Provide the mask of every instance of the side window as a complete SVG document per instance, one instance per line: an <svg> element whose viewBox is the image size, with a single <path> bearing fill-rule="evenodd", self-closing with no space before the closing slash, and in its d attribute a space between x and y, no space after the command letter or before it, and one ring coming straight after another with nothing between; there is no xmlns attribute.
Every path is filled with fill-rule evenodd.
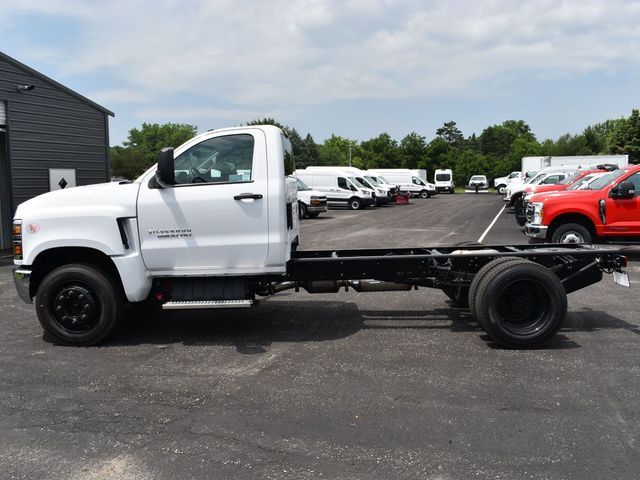
<svg viewBox="0 0 640 480"><path fill-rule="evenodd" d="M347 183L346 178L342 177L338 177L337 182L338 180L338 187L344 189L349 189L349 187Z"/></svg>
<svg viewBox="0 0 640 480"><path fill-rule="evenodd" d="M283 154L285 176L292 175L296 169L295 165L295 161L293 153L292 144L286 137L282 136Z"/></svg>
<svg viewBox="0 0 640 480"><path fill-rule="evenodd" d="M625 181L634 183L635 188L635 197L640 196L640 173L635 173L635 174L626 179Z"/></svg>
<svg viewBox="0 0 640 480"><path fill-rule="evenodd" d="M551 175L541 182L544 184L556 184L565 176L561 175Z"/></svg>
<svg viewBox="0 0 640 480"><path fill-rule="evenodd" d="M240 134L212 138L202 141L176 157L174 164L176 184L179 185L205 183L230 183L247 182L252 180L252 172L254 145L253 136L248 134Z"/></svg>

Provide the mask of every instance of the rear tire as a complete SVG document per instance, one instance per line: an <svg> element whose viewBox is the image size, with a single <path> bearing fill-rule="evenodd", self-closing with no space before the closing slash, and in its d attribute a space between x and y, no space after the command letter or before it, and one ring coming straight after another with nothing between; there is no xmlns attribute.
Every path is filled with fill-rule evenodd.
<svg viewBox="0 0 640 480"><path fill-rule="evenodd" d="M592 236L588 229L582 225L574 223L568 223L557 228L553 233L551 241L553 243L592 243Z"/></svg>
<svg viewBox="0 0 640 480"><path fill-rule="evenodd" d="M477 317L489 335L503 346L511 348L530 348L544 344L557 333L563 322L567 311L567 297L563 286L557 276L544 267L529 261L519 263L506 263L488 273L477 290L475 305Z"/></svg>
<svg viewBox="0 0 640 480"><path fill-rule="evenodd" d="M468 298L468 304L472 317L482 326L481 322L478 318L475 305L478 290L482 282L490 272L503 265L509 263L523 263L528 262L528 260L515 257L501 257L493 260L484 265L477 273L474 277L469 287Z"/></svg>
<svg viewBox="0 0 640 480"><path fill-rule="evenodd" d="M88 346L98 343L107 337L118 323L122 309L123 299L120 286L108 275L93 266L84 264L70 264L58 268L47 274L40 284L36 296L36 310L40 323L47 334L57 343L76 346Z"/></svg>
<svg viewBox="0 0 640 480"><path fill-rule="evenodd" d="M354 210L358 210L362 208L362 203L360 199L354 197L349 200L349 205L350 209Z"/></svg>

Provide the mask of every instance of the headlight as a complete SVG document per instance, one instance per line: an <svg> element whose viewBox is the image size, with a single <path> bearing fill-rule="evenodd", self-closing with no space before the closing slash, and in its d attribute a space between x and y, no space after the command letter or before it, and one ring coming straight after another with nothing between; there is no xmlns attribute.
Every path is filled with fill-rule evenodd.
<svg viewBox="0 0 640 480"><path fill-rule="evenodd" d="M530 205L533 207L533 214L532 221L531 223L535 225L541 225L543 220L543 206L544 206L542 202L535 202Z"/></svg>
<svg viewBox="0 0 640 480"><path fill-rule="evenodd" d="M387 193L384 190L380 189L378 189L377 192L382 195L384 195Z"/></svg>
<svg viewBox="0 0 640 480"><path fill-rule="evenodd" d="M533 192L528 192L524 194L523 199L526 201L530 199L534 194Z"/></svg>
<svg viewBox="0 0 640 480"><path fill-rule="evenodd" d="M321 198L322 197L315 196L311 196L310 199L313 200L320 200Z"/></svg>

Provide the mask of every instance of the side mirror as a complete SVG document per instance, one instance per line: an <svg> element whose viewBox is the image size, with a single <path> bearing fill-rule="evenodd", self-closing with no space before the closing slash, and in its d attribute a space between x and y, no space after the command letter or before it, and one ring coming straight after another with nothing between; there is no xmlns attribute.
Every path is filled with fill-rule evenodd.
<svg viewBox="0 0 640 480"><path fill-rule="evenodd" d="M628 199L634 197L635 193L635 186L633 182L624 181L619 184L615 186L611 189L610 194L611 198L624 199Z"/></svg>
<svg viewBox="0 0 640 480"><path fill-rule="evenodd" d="M174 155L174 149L170 147L162 149L158 157L156 176L157 184L163 188L167 188L175 184Z"/></svg>

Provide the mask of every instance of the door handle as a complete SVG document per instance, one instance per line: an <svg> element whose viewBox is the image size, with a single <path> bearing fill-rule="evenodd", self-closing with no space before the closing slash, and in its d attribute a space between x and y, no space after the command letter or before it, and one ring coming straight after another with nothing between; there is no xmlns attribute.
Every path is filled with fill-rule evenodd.
<svg viewBox="0 0 640 480"><path fill-rule="evenodd" d="M234 200L257 199L262 199L264 195L260 194L246 193L241 193L243 194L236 195L234 196Z"/></svg>

